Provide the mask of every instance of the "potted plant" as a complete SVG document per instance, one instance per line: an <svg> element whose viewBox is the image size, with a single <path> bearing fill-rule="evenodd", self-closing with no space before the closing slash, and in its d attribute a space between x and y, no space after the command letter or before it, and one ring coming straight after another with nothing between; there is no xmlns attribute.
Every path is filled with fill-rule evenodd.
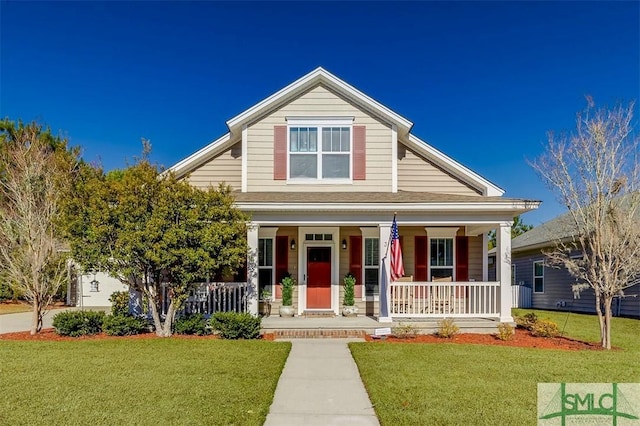
<svg viewBox="0 0 640 426"><path fill-rule="evenodd" d="M292 304L293 288L295 284L295 280L288 272L283 278L281 282L282 288L282 305L279 310L279 315L282 317L294 317L294 310Z"/></svg>
<svg viewBox="0 0 640 426"><path fill-rule="evenodd" d="M270 316L271 310L271 293L268 289L263 289L260 294L260 312L261 312L263 316Z"/></svg>
<svg viewBox="0 0 640 426"><path fill-rule="evenodd" d="M355 291L356 277L350 272L345 275L343 280L344 286L344 293L342 315L346 317L355 317L358 313L358 309L355 305Z"/></svg>

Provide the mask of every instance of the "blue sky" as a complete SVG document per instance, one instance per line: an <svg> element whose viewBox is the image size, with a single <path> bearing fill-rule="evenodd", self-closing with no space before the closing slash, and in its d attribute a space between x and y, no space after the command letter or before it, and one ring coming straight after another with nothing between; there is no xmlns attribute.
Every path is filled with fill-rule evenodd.
<svg viewBox="0 0 640 426"><path fill-rule="evenodd" d="M36 119L67 136L73 145L81 145L86 160L101 162L107 170L123 166L141 151L140 137L151 139L154 160L169 167L226 132L225 121L320 65L416 124L413 133L506 190L506 196L541 199L543 207L525 216L523 221L537 225L563 211L526 162L541 154L548 130L571 130L588 94L601 106L637 99L640 92L640 10L638 2L326 2L322 3L121 2L4 2L0 2L0 115L29 120Z"/></svg>

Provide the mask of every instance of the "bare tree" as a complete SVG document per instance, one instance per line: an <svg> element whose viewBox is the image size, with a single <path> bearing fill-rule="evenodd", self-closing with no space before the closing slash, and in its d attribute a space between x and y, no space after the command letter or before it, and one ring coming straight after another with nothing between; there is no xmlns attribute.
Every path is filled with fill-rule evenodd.
<svg viewBox="0 0 640 426"><path fill-rule="evenodd" d="M578 294L585 289L592 288L595 294L595 307L599 320L602 347L611 349L611 304L614 297L621 296L626 288L640 283L640 163L640 140L633 132L633 114L634 104L619 105L611 109L602 108L596 109L591 98L587 98L588 107L577 115L577 125L574 133L557 137L550 132L545 153L532 164L534 168L562 204L568 209L569 227L571 237L557 240L555 249L545 252L551 266L564 266L577 282L572 288ZM570 256L577 250L582 251L583 257Z"/></svg>
<svg viewBox="0 0 640 426"><path fill-rule="evenodd" d="M57 237L57 227L60 214L60 205L65 195L64 188L69 180L73 161L65 142L51 136L48 130L44 133L40 125L32 123L25 126L21 123L16 127L11 121L5 120L0 123L0 265L5 278L11 286L26 297L33 307L31 334L41 331L43 316L57 291L66 278L66 256L61 250L61 243Z"/></svg>

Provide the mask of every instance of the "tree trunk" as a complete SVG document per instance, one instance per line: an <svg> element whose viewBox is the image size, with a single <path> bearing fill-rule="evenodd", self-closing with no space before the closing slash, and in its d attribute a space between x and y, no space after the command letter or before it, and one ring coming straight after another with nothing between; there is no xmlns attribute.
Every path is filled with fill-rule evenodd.
<svg viewBox="0 0 640 426"><path fill-rule="evenodd" d="M605 347L605 343L604 339L606 331L605 327L605 323L604 316L602 310L602 299L599 293L596 290L595 299L595 304L596 312L598 317L600 329L601 345L603 347Z"/></svg>
<svg viewBox="0 0 640 426"><path fill-rule="evenodd" d="M32 318L31 325L30 334L33 335L41 331L43 322L42 321L42 307L40 302L37 298L33 300Z"/></svg>
<svg viewBox="0 0 640 426"><path fill-rule="evenodd" d="M611 309L612 297L608 296L604 300L604 306L605 310L604 319L604 327L603 329L604 333L602 341L602 347L607 349L611 349L611 319L612 315Z"/></svg>
<svg viewBox="0 0 640 426"><path fill-rule="evenodd" d="M171 300L167 313L164 323L162 333L162 337L170 337L172 334L172 326L175 318L176 312L176 308L173 300Z"/></svg>

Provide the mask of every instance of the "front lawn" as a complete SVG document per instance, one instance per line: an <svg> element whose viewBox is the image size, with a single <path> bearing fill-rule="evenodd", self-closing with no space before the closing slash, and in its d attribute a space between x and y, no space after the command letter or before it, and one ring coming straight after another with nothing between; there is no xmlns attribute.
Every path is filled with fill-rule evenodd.
<svg viewBox="0 0 640 426"><path fill-rule="evenodd" d="M613 344L624 349L611 351L568 351L444 343L440 344L419 344L351 343L350 348L382 425L413 425L418 424L441 425L533 425L537 423L537 382L640 382L640 343L638 337L640 320L613 318ZM593 316L535 311L539 318L551 318L572 337L598 341L597 318Z"/></svg>
<svg viewBox="0 0 640 426"><path fill-rule="evenodd" d="M28 304L21 302L0 302L0 315L17 313L26 312L32 311L32 307Z"/></svg>
<svg viewBox="0 0 640 426"><path fill-rule="evenodd" d="M166 339L144 338L140 339L84 340L60 342L30 342L0 341L0 387L2 391L0 402L0 424L21 425L61 424L75 425L261 425L265 421L278 380L291 347L288 342L246 341L229 341L209 339Z"/></svg>

